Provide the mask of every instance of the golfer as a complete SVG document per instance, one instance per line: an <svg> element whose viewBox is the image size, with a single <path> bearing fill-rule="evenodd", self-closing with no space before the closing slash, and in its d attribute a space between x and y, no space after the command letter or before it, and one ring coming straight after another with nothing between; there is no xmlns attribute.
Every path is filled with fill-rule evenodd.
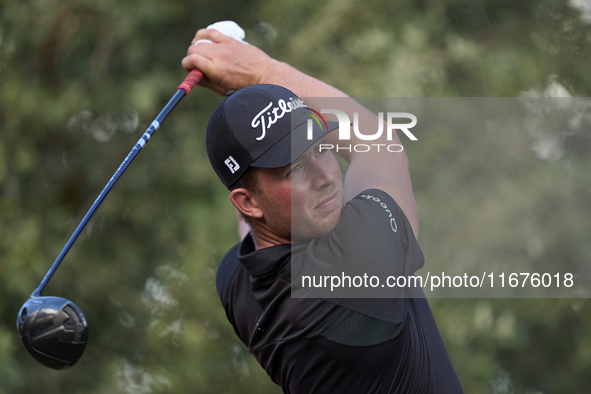
<svg viewBox="0 0 591 394"><path fill-rule="evenodd" d="M250 227L242 242L230 249L219 266L216 281L217 289L228 318L238 335L275 383L287 393L462 393L462 388L447 353L427 301L419 288L402 289L409 297L326 297L326 289L306 285L303 276L335 269L345 277L375 268L398 275L411 275L425 263L417 242L418 218L405 151L358 152L354 149L329 149L343 143L338 137L342 123L309 121L316 100L307 97L347 98L346 94L283 63L273 59L254 46L241 43L214 30L202 29L196 35L192 45L181 64L188 71L197 68L206 75L200 84L226 97L213 114L208 125L206 146L211 165L224 185L230 190L230 200ZM375 129L377 117L351 99L345 103L350 113L358 112L361 126ZM349 165L344 181L335 154L341 156ZM366 143L351 131L347 145ZM375 141L379 143L401 144L395 132L390 141Z"/></svg>

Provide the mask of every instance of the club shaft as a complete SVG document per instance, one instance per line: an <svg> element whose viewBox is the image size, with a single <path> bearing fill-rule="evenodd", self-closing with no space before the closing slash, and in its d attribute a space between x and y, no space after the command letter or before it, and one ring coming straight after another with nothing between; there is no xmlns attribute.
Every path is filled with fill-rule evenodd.
<svg viewBox="0 0 591 394"><path fill-rule="evenodd" d="M170 113L181 100L199 80L202 75L197 70L193 70L172 98L162 110L138 141L106 185L80 223L43 279L38 288L32 293L31 297L39 297L41 293L78 237L112 188L133 160ZM183 86L191 78L189 82L190 88ZM195 81L196 75L198 79Z"/></svg>

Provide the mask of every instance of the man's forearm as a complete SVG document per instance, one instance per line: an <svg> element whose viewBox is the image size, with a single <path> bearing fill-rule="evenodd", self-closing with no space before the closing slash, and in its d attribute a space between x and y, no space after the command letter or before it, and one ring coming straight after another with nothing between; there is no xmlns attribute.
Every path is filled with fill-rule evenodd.
<svg viewBox="0 0 591 394"><path fill-rule="evenodd" d="M306 74L286 63L278 61L273 59L272 71L266 75L262 77L262 83L275 84L285 87L293 92L300 97L348 97L348 95L336 88L328 84Z"/></svg>

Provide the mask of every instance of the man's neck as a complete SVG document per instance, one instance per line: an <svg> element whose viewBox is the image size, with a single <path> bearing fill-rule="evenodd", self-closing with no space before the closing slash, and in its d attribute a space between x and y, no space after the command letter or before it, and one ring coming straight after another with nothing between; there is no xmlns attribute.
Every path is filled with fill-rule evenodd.
<svg viewBox="0 0 591 394"><path fill-rule="evenodd" d="M290 244L291 240L287 238L281 236L274 233L264 224L257 224L252 223L251 226L251 230L256 250L271 247L276 245L285 244Z"/></svg>

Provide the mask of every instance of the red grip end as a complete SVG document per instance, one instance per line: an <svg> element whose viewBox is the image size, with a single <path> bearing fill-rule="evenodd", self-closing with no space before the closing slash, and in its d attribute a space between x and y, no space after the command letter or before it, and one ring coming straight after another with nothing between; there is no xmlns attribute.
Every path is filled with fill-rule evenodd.
<svg viewBox="0 0 591 394"><path fill-rule="evenodd" d="M203 77L203 73L197 69L193 69L185 79L180 85L178 89L184 89L187 95L199 82Z"/></svg>

